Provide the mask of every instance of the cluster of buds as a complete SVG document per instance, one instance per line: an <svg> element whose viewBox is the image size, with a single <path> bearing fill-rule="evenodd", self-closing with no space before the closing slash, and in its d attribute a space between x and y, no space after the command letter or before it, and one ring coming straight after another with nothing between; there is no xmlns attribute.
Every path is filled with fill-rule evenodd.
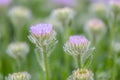
<svg viewBox="0 0 120 80"><path fill-rule="evenodd" d="M17 73L9 74L8 77L7 76L5 80L30 80L31 78L30 74L26 72L19 72Z"/></svg>
<svg viewBox="0 0 120 80"><path fill-rule="evenodd" d="M80 67L85 67L85 64L84 64L89 57L90 59L90 55L91 57L92 55L90 51L93 49L90 49L90 41L88 41L85 37L80 35L75 35L77 36L71 36L64 46L65 47L63 47L65 52L71 55L75 58L76 61L77 59L77 65ZM89 50L89 54L88 52Z"/></svg>
<svg viewBox="0 0 120 80"><path fill-rule="evenodd" d="M27 22L25 21L29 21L31 17L31 11L28 9L24 7L20 6L16 6L11 9L10 10L8 15L10 16L12 22L15 26L19 25L24 24Z"/></svg>
<svg viewBox="0 0 120 80"><path fill-rule="evenodd" d="M120 13L120 1L118 0L110 0L109 3L111 11L116 14Z"/></svg>
<svg viewBox="0 0 120 80"><path fill-rule="evenodd" d="M68 79L66 80L94 80L93 77L93 73L90 71L86 69L78 69L74 71L73 71L72 75L68 77Z"/></svg>
<svg viewBox="0 0 120 80"><path fill-rule="evenodd" d="M73 10L70 8L65 7L65 8L58 9L54 11L53 12L51 16L53 17L51 18L54 18L59 21L60 21L63 26L66 26L64 25L69 24L74 17L75 14Z"/></svg>
<svg viewBox="0 0 120 80"><path fill-rule="evenodd" d="M29 50L29 46L24 42L15 42L13 43L12 43L8 46L7 51L8 55L14 58L15 59L19 59L20 58L25 59L27 54L28 54Z"/></svg>

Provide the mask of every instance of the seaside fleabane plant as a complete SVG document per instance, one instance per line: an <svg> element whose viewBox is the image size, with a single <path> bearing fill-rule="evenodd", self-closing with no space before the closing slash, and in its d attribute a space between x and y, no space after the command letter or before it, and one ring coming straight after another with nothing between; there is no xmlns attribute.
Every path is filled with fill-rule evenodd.
<svg viewBox="0 0 120 80"><path fill-rule="evenodd" d="M91 50L92 52L94 48L90 48L90 41L89 41L82 35L73 35L75 36L70 36L69 40L67 41L63 48L64 48L64 51L70 55L72 55L76 61L79 69L81 68L85 68L88 67L92 60L92 55Z"/></svg>
<svg viewBox="0 0 120 80"><path fill-rule="evenodd" d="M38 62L41 66L46 75L46 80L49 80L48 64L48 58L50 55L50 54L54 48L57 42L56 37L56 33L53 28L52 24L48 24L40 23L41 24L37 24L30 27L30 35L28 37L32 43L34 43L36 46L36 52L37 50L36 55Z"/></svg>
<svg viewBox="0 0 120 80"><path fill-rule="evenodd" d="M93 78L93 74L90 70L86 69L78 69L74 71L73 71L72 75L71 75L66 79L69 80L95 80Z"/></svg>
<svg viewBox="0 0 120 80"><path fill-rule="evenodd" d="M31 79L31 75L27 72L19 72L17 73L9 74L8 77L5 78L5 80L30 80Z"/></svg>
<svg viewBox="0 0 120 80"><path fill-rule="evenodd" d="M105 34L106 30L105 25L102 20L101 20L97 18L93 18L89 20L88 21L86 25L85 30L89 35L93 42L94 44L95 42L95 44L99 42L102 36Z"/></svg>

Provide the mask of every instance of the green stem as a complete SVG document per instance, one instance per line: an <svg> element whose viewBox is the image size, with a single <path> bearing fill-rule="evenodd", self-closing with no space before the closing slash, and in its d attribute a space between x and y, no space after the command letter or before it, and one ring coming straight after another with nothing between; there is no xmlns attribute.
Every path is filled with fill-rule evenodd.
<svg viewBox="0 0 120 80"><path fill-rule="evenodd" d="M81 67L81 56L79 55L77 55L77 63L79 70Z"/></svg>
<svg viewBox="0 0 120 80"><path fill-rule="evenodd" d="M114 60L113 73L112 80L116 80L117 72L117 63L116 65L117 58L117 54L114 55Z"/></svg>
<svg viewBox="0 0 120 80"><path fill-rule="evenodd" d="M44 49L43 58L44 56L44 62L45 70L46 80L49 80L49 77L48 66L47 54L46 51L45 53L46 49Z"/></svg>
<svg viewBox="0 0 120 80"><path fill-rule="evenodd" d="M115 15L114 18L113 24L110 28L110 39L109 52L108 51L109 54L108 65L109 66L110 66L111 60L109 60L110 59L111 59L113 51L112 47L112 43L115 35L116 24L117 20L117 15Z"/></svg>

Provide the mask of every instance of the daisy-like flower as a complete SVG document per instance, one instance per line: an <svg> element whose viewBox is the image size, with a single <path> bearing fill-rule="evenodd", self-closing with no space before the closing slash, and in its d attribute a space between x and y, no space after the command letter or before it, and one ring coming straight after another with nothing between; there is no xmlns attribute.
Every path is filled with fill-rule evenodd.
<svg viewBox="0 0 120 80"><path fill-rule="evenodd" d="M30 80L31 78L30 74L26 72L19 72L17 73L9 74L8 77L7 76L5 80Z"/></svg>

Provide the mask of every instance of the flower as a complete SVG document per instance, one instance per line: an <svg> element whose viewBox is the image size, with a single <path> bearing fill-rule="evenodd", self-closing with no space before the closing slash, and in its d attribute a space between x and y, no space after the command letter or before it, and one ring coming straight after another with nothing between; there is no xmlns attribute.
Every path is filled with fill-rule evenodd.
<svg viewBox="0 0 120 80"><path fill-rule="evenodd" d="M23 24L28 23L26 22L31 20L31 11L28 9L22 6L16 6L10 9L8 14L13 24L16 26L20 25L23 26Z"/></svg>
<svg viewBox="0 0 120 80"><path fill-rule="evenodd" d="M52 24L39 23L41 24L37 24L30 27L30 35L27 37L29 38L31 42L35 44L37 48L41 48L46 47L47 49L51 49L51 47L53 47L57 42L56 37L56 33L53 28ZM46 50L49 51L51 50Z"/></svg>
<svg viewBox="0 0 120 80"><path fill-rule="evenodd" d="M24 42L15 42L11 43L9 46L8 44L7 53L8 55L16 59L18 59L20 57L21 58L25 58L29 51L29 46Z"/></svg>
<svg viewBox="0 0 120 80"><path fill-rule="evenodd" d="M30 80L31 78L30 74L26 72L19 72L17 73L9 74L8 77L7 76L5 80Z"/></svg>
<svg viewBox="0 0 120 80"><path fill-rule="evenodd" d="M98 15L99 16L105 16L106 10L106 4L102 2L94 2L91 4L90 11Z"/></svg>
<svg viewBox="0 0 120 80"><path fill-rule="evenodd" d="M61 22L61 24L69 24L70 21L74 18L75 14L73 10L71 8L65 7L66 8L62 8L54 10L51 15L52 18L57 20Z"/></svg>
<svg viewBox="0 0 120 80"><path fill-rule="evenodd" d="M92 19L91 19L87 22L86 29L91 33L96 33L94 34L102 32L105 30L105 26L103 22L99 19L95 18Z"/></svg>
<svg viewBox="0 0 120 80"><path fill-rule="evenodd" d="M71 36L64 46L64 51L72 55L76 55L81 54L81 55L87 51L90 45L90 43L84 36L78 35L74 35L76 36Z"/></svg>
<svg viewBox="0 0 120 80"><path fill-rule="evenodd" d="M90 71L86 69L78 69L74 71L71 76L69 76L67 80L93 80L93 73Z"/></svg>
<svg viewBox="0 0 120 80"><path fill-rule="evenodd" d="M116 14L120 13L120 1L118 0L110 0L109 3L111 10L112 11Z"/></svg>

